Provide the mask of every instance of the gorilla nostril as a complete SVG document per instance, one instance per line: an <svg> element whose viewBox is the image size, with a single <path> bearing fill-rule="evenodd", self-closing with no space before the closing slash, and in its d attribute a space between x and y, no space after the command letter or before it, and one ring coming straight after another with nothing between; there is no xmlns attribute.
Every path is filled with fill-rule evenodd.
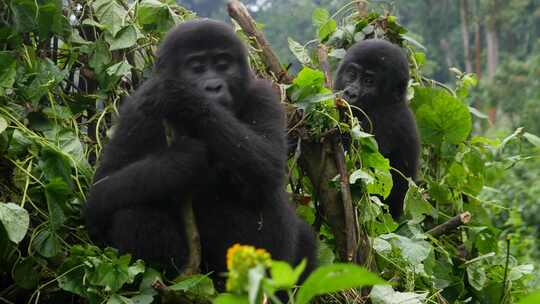
<svg viewBox="0 0 540 304"><path fill-rule="evenodd" d="M218 82L216 83L207 84L205 87L205 90L208 92L217 93L221 91L223 87L223 84Z"/></svg>
<svg viewBox="0 0 540 304"><path fill-rule="evenodd" d="M356 99L357 95L354 91L349 89L345 89L344 93L345 97L351 100L352 100Z"/></svg>

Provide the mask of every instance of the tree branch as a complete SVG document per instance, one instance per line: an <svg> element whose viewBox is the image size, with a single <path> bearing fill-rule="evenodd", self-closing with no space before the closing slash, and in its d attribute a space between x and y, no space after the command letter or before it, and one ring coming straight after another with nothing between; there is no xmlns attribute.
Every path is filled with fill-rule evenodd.
<svg viewBox="0 0 540 304"><path fill-rule="evenodd" d="M227 7L229 16L235 20L236 20L248 37L254 37L255 47L261 50L262 54L262 58L269 71L275 75L279 82L288 84L292 82L292 78L288 74L287 70L283 68L278 59L264 35L257 27L256 23L253 19L244 5L237 0L233 0L228 3Z"/></svg>
<svg viewBox="0 0 540 304"><path fill-rule="evenodd" d="M467 224L470 222L472 216L471 216L470 212L466 211L466 212L459 214L456 216L450 219L444 223L435 227L427 232L427 234L429 234L434 237L436 237L449 233L455 229L462 225Z"/></svg>
<svg viewBox="0 0 540 304"><path fill-rule="evenodd" d="M188 259L182 270L182 275L188 276L199 273L201 261L201 250L200 237L197 226L192 204L192 198L189 196L183 204L181 210L188 247L189 254ZM177 134L168 121L163 120L163 124L167 141L167 145L171 146L176 139Z"/></svg>

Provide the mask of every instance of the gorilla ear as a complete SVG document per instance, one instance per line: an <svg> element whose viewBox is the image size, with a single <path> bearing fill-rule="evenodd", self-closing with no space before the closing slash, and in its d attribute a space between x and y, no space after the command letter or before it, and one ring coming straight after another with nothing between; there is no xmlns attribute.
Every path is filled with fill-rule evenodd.
<svg viewBox="0 0 540 304"><path fill-rule="evenodd" d="M396 104L397 103L404 101L405 99L408 84L406 83L407 84L398 83L394 89L393 90L393 96L395 100Z"/></svg>

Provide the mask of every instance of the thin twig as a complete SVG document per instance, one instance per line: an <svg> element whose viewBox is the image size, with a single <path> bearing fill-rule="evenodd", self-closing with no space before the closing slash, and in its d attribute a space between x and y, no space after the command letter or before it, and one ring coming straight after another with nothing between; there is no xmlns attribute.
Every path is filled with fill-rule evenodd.
<svg viewBox="0 0 540 304"><path fill-rule="evenodd" d="M466 211L450 219L444 223L435 227L427 232L427 234L429 234L434 237L437 237L448 233L454 230L460 226L469 223L471 219L471 215L470 212Z"/></svg>

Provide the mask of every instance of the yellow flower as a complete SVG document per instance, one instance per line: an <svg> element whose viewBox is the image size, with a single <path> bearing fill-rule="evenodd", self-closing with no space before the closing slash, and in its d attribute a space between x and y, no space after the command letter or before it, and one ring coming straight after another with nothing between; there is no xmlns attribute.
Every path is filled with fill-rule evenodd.
<svg viewBox="0 0 540 304"><path fill-rule="evenodd" d="M227 252L227 260L228 278L226 284L226 289L230 292L241 293L247 290L249 277L248 276L250 269L251 269L260 265L266 269L271 265L271 256L265 249L256 249L255 247L246 245L234 244Z"/></svg>

